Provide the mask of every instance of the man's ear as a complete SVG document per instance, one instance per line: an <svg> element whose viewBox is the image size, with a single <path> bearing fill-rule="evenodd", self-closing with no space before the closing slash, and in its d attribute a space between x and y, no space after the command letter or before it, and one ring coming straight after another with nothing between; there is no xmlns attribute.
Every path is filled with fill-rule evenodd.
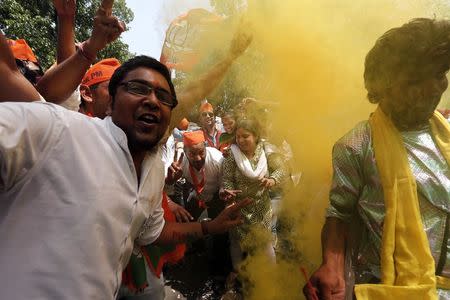
<svg viewBox="0 0 450 300"><path fill-rule="evenodd" d="M82 97L85 102L91 103L93 102L92 93L89 87L85 85L81 85L80 88L80 93Z"/></svg>
<svg viewBox="0 0 450 300"><path fill-rule="evenodd" d="M109 96L109 104L107 109L106 112L105 112L107 116L111 116L113 107L113 97L111 96Z"/></svg>

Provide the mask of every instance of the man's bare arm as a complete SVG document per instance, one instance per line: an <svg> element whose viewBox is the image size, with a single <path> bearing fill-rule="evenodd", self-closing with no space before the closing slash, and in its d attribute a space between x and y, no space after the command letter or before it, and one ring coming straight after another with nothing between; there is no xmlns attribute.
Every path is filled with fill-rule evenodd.
<svg viewBox="0 0 450 300"><path fill-rule="evenodd" d="M323 264L327 264L331 265L335 267L339 270L343 271L345 252L345 248L347 233L347 226L344 222L339 219L329 217L331 218L327 218L321 233L322 248L322 254Z"/></svg>
<svg viewBox="0 0 450 300"><path fill-rule="evenodd" d="M232 64L249 46L252 40L252 35L247 31L247 27L241 24L242 27L235 33L228 52L225 57L204 74L192 81L178 93L179 105L172 111L171 124L170 129L172 129L180 122L182 118L189 114L190 111L195 104L210 94L219 85Z"/></svg>
<svg viewBox="0 0 450 300"><path fill-rule="evenodd" d="M314 272L309 281L309 284L306 284L303 291L307 299L313 300L316 299L314 295L319 296L319 299L344 299L345 295L344 265L345 257L345 251L347 236L347 226L344 222L336 218L331 217L327 218L321 234L322 244L322 265Z"/></svg>
<svg viewBox="0 0 450 300"><path fill-rule="evenodd" d="M252 203L251 199L247 199L235 204L231 205L226 208L213 220L204 224L205 228L202 231L202 224L198 222L184 223L166 222L162 231L155 243L158 244L167 244L180 243L188 241L192 241L203 237L203 231L205 230L207 234L214 234L225 233L231 228L243 223L240 209Z"/></svg>
<svg viewBox="0 0 450 300"><path fill-rule="evenodd" d="M0 102L9 101L35 101L40 99L39 94L33 86L20 72L17 68L14 56L8 44L5 36L0 31Z"/></svg>
<svg viewBox="0 0 450 300"><path fill-rule="evenodd" d="M60 64L71 56L75 53L75 33L74 31L76 7L76 0L52 0L57 13L57 63Z"/></svg>
<svg viewBox="0 0 450 300"><path fill-rule="evenodd" d="M124 30L124 24L112 15L112 8L113 0L103 0L101 5L96 14L94 21L94 28L91 36L84 44L83 51L78 51L62 63L47 71L38 83L37 86L38 91L43 95L45 99L51 102L59 103L65 100L70 96L80 83L85 73L90 66L99 51L103 49L107 44L117 39Z"/></svg>
<svg viewBox="0 0 450 300"><path fill-rule="evenodd" d="M166 222L164 226L163 230L158 238L155 242L157 244L164 244L181 243L189 241L193 241L203 237L201 225L199 222L184 223L170 222Z"/></svg>

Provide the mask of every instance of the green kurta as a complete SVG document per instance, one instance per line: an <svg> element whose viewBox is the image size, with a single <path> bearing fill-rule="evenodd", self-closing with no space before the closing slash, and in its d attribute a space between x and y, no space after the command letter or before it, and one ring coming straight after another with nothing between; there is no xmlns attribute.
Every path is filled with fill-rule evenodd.
<svg viewBox="0 0 450 300"><path fill-rule="evenodd" d="M240 190L243 192L237 195L236 201L238 202L244 199L249 198L253 199L253 203L241 210L245 223L233 229L232 235L237 234L238 238L243 238L248 232L251 225L259 224L271 232L272 211L270 201L269 190L261 186L259 180L246 177L237 166L232 151L224 160L223 165L223 188L233 190ZM267 177L272 178L276 181L276 185L280 185L287 176L287 171L283 164L282 155L275 153L267 154L268 172ZM260 156L264 153L265 142L259 142L256 148L254 157L249 160L253 169L256 169Z"/></svg>

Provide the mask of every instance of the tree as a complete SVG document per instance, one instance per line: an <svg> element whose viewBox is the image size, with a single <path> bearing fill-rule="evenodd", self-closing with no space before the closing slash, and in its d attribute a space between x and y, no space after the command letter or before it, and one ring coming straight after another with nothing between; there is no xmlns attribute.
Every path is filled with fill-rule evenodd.
<svg viewBox="0 0 450 300"><path fill-rule="evenodd" d="M26 40L35 53L44 69L52 65L56 60L56 45L57 39L56 14L51 1L31 0L1 0L0 13L0 27L8 38L17 39L22 38ZM91 34L93 20L95 13L100 4L100 0L78 0L75 27L76 41L85 41ZM115 57L122 61L126 60L132 56L128 49L128 45L124 44L120 38L109 45L102 51L98 54L98 59L109 57ZM114 4L114 14L127 24L132 21L134 16L132 11L126 5L125 0L116 0Z"/></svg>

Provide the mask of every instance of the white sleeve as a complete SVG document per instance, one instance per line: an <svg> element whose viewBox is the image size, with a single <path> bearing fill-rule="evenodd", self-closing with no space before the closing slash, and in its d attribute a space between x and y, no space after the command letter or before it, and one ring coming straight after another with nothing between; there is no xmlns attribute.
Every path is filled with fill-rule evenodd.
<svg viewBox="0 0 450 300"><path fill-rule="evenodd" d="M40 159L47 150L51 148L56 139L57 133L61 130L56 130L55 113L52 109L51 105L37 102L29 103L12 103L6 102L0 104L0 191L6 191L12 188L14 184L24 178Z"/></svg>
<svg viewBox="0 0 450 300"><path fill-rule="evenodd" d="M170 166L173 160L173 157L174 153L171 148L170 145L166 144L162 147L162 161L164 165L164 177L166 177L168 171L167 170Z"/></svg>
<svg viewBox="0 0 450 300"><path fill-rule="evenodd" d="M81 98L79 89L79 85L75 90L66 100L61 103L60 104L60 105L69 110L71 110L77 112L79 111L79 107L81 103Z"/></svg>
<svg viewBox="0 0 450 300"><path fill-rule="evenodd" d="M163 208L161 206L155 210L152 215L149 216L146 220L137 239L137 243L140 245L147 245L153 243L160 235L162 231L165 224Z"/></svg>

